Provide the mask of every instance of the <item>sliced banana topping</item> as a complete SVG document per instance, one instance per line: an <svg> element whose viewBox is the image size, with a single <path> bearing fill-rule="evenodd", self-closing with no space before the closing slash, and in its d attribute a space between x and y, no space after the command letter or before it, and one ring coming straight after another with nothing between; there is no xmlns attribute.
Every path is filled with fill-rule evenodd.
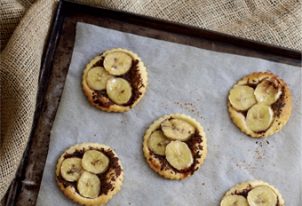
<svg viewBox="0 0 302 206"><path fill-rule="evenodd" d="M149 139L148 141L148 145L151 150L152 151L156 154L164 156L165 154L166 147L170 140L165 137L162 131L158 130L156 130L151 134Z"/></svg>
<svg viewBox="0 0 302 206"><path fill-rule="evenodd" d="M277 101L278 99L281 95L282 94L281 89L277 83L277 82L272 81L268 80L264 80L259 84L258 84L255 90L254 94L258 102L260 102L270 105Z"/></svg>
<svg viewBox="0 0 302 206"><path fill-rule="evenodd" d="M177 140L175 141L171 141L166 147L165 153L167 161L168 161L171 166L178 170L182 170L187 168L191 166L193 163L193 158L192 153L190 149L186 143Z"/></svg>
<svg viewBox="0 0 302 206"><path fill-rule="evenodd" d="M121 51L115 51L109 53L105 56L103 64L105 68L110 74L115 75L121 75L126 73L131 68L132 64L132 57L126 53Z"/></svg>
<svg viewBox="0 0 302 206"><path fill-rule="evenodd" d="M231 104L235 109L240 111L244 111L248 109L253 105L256 104L256 99L254 94L254 90L252 87L239 85L238 86L234 86L230 91L229 97L228 97Z"/></svg>
<svg viewBox="0 0 302 206"><path fill-rule="evenodd" d="M222 200L220 204L220 206L249 206L247 200L244 196L238 195L227 195L229 196L225 196Z"/></svg>
<svg viewBox="0 0 302 206"><path fill-rule="evenodd" d="M94 174L84 171L80 177L77 184L77 188L80 194L85 197L90 198L95 198L99 196L101 183L99 178Z"/></svg>
<svg viewBox="0 0 302 206"><path fill-rule="evenodd" d="M248 127L249 128L253 131L255 132L259 132L267 130L270 126L273 120L273 116L274 116L273 112L270 106L267 105L262 103L258 103L248 110L248 112L246 118L246 123Z"/></svg>
<svg viewBox="0 0 302 206"><path fill-rule="evenodd" d="M100 67L94 67L88 71L86 79L88 85L91 89L96 90L102 90L106 88L106 84L109 78L110 79L112 77L104 68Z"/></svg>
<svg viewBox="0 0 302 206"><path fill-rule="evenodd" d="M188 139L195 131L195 129L192 125L187 122L183 120L172 118L174 119L168 119L162 122L161 124L161 128L164 134L164 135L173 140L179 140L184 141Z"/></svg>
<svg viewBox="0 0 302 206"><path fill-rule="evenodd" d="M264 185L262 186L258 186L251 190L248 194L247 199L250 206L276 206L277 204L277 197L276 193L269 187Z"/></svg>
<svg viewBox="0 0 302 206"><path fill-rule="evenodd" d="M71 157L73 158L68 158L63 161L61 165L60 171L63 178L68 181L71 182L77 181L79 178L81 174L82 170L81 163L81 159L79 158Z"/></svg>
<svg viewBox="0 0 302 206"><path fill-rule="evenodd" d="M130 99L132 95L132 90L131 86L128 81L122 78L111 78L111 79L107 81L106 90L108 95L111 100L117 104L123 104L127 103Z"/></svg>
<svg viewBox="0 0 302 206"><path fill-rule="evenodd" d="M108 167L109 165L109 158L101 152L96 150L89 150L84 153L81 164L84 169L92 173L97 174L104 172Z"/></svg>

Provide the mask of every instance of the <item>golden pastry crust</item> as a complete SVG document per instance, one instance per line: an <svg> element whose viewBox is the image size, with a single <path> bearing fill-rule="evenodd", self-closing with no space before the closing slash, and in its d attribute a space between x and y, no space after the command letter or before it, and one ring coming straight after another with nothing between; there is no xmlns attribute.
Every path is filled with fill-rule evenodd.
<svg viewBox="0 0 302 206"><path fill-rule="evenodd" d="M56 169L55 174L56 172L56 181L59 187L62 191L68 198L81 205L89 206L94 205L102 205L107 203L114 195L120 191L123 181L124 175L123 168L119 159L117 155L111 148L107 146L102 144L92 143L81 143L83 144L78 144L71 147L66 150L59 158L57 162ZM66 158L63 156L73 154L78 151L82 151L84 152L93 149L98 149L106 151L113 155L110 160L111 162L113 157L116 165L113 165L120 169L116 169L115 167L109 166L108 170L104 173L106 181L106 186L110 188L108 188L101 190L101 194L96 198L87 198L80 195L77 190L75 186L71 184L66 184L66 181L62 181L61 175L60 174L60 170L62 163Z"/></svg>
<svg viewBox="0 0 302 206"><path fill-rule="evenodd" d="M199 122L188 116L183 114L170 114L164 116L153 122L150 126L146 131L144 136L143 149L144 155L150 167L157 173L165 178L175 180L180 180L190 176L196 171L197 171L204 162L207 154L207 141L206 136L202 127ZM152 152L148 146L148 141L152 132L158 129L163 121L170 118L174 118L183 120L191 124L197 131L199 135L199 141L193 144L190 148L192 152L194 160L194 164L192 166L189 171L184 172L182 171L178 171L171 166L164 157L160 157ZM164 160L164 165L163 163Z"/></svg>
<svg viewBox="0 0 302 206"><path fill-rule="evenodd" d="M277 196L278 198L278 204L275 206L284 206L285 204L285 202L280 192L273 186L263 181L259 180L250 180L252 181L248 181L240 183L234 186L229 190L227 191L221 200L226 196L230 195L234 195L242 193L246 193L254 188L258 186L267 186L271 188Z"/></svg>
<svg viewBox="0 0 302 206"><path fill-rule="evenodd" d="M88 99L88 100L92 105L101 110L108 112L124 112L128 111L132 108L141 100L144 95L145 94L148 83L148 79L147 70L144 64L138 55L128 50L120 48L117 48L113 49L107 50L94 58L87 64L83 72L82 79L82 87L85 95ZM121 51L126 53L131 56L133 60L138 61L137 66L137 73L140 77L140 85L138 85L136 89L137 91L138 97L133 101L131 105L123 106L125 105L119 105L111 101L109 98L105 97L98 97L102 99L102 101L108 102L111 104L102 105L97 103L94 98L96 94L96 92L88 86L86 79L89 70L98 62L105 57L105 55L109 53L110 52L115 52L117 51Z"/></svg>
<svg viewBox="0 0 302 206"><path fill-rule="evenodd" d="M237 111L231 104L228 100L228 110L231 118L233 122L241 131L250 136L254 138L261 138L270 136L280 131L282 127L286 124L291 114L292 108L292 96L290 91L286 83L276 75L270 72L256 72L248 75L244 77L235 84L232 88L237 85L255 85L259 84L262 80L267 79L276 80L279 84L281 88L282 93L278 100L273 104L271 106L274 112L274 119L270 126L266 131L258 133L253 131L249 129L246 123L244 114Z"/></svg>

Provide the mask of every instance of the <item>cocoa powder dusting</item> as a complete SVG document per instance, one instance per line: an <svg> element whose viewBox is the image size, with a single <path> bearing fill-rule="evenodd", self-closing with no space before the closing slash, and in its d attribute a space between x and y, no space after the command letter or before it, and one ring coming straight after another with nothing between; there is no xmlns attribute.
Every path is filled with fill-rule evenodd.
<svg viewBox="0 0 302 206"><path fill-rule="evenodd" d="M180 102L177 101L173 103L179 106L183 109L194 114L195 116L199 116L202 120L203 118L200 111L199 111L198 107L193 104L194 103L188 102Z"/></svg>

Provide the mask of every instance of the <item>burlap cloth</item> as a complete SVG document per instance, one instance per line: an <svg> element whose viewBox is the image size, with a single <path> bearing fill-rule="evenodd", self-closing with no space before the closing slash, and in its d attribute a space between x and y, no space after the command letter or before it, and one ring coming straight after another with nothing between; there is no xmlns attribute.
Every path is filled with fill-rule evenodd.
<svg viewBox="0 0 302 206"><path fill-rule="evenodd" d="M1 66L1 127L0 150L0 200L4 196L15 174L28 141L32 126L35 107L39 72L44 44L50 27L51 19L56 7L56 0L0 0L1 7L0 12L1 16L0 20ZM295 0L195 0L146 0L142 1L132 0L75 0L75 1L91 5L118 9L183 23L229 34L298 50L302 49L302 28L301 21L302 17L301 0Z"/></svg>

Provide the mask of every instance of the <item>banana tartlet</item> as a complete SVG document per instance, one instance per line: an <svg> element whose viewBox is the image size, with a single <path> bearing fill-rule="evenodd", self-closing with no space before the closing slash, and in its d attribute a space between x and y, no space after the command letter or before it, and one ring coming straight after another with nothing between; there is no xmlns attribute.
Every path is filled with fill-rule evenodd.
<svg viewBox="0 0 302 206"><path fill-rule="evenodd" d="M128 111L138 103L144 95L147 87L147 70L142 61L137 54L125 49L118 48L105 51L91 60L86 66L83 73L82 82L83 91L92 105L101 110L109 112L124 112Z"/></svg>
<svg viewBox="0 0 302 206"><path fill-rule="evenodd" d="M220 203L220 206L282 206L286 205L280 193L276 188L269 184L265 182L257 180L253 180L255 181L250 181L241 183L236 185L233 187L227 192L225 194Z"/></svg>
<svg viewBox="0 0 302 206"><path fill-rule="evenodd" d="M202 127L197 121L190 117L182 114L170 114L162 117L152 123L145 133L144 137L143 148L144 155L150 167L157 173L165 178L170 179L180 180L192 175L203 163L207 154L207 144L206 136Z"/></svg>
<svg viewBox="0 0 302 206"><path fill-rule="evenodd" d="M81 205L101 205L105 204L121 189L124 173L121 163L116 153L109 147L105 145L94 143L84 143L82 144L75 145L69 148L62 154L58 160L56 168L56 180L59 187L68 198Z"/></svg>
<svg viewBox="0 0 302 206"><path fill-rule="evenodd" d="M269 72L255 72L257 73L252 73L244 77L235 84L230 90L228 98L228 110L231 118L234 123L241 131L250 136L256 138L260 138L269 136L279 131L287 122L290 116L292 108L292 100L291 93L287 85L284 81L274 74Z"/></svg>

